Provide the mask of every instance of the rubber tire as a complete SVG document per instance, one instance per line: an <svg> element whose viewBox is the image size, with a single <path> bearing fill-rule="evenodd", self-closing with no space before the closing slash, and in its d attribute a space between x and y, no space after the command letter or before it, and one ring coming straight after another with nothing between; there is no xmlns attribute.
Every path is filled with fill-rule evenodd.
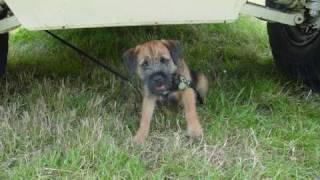
<svg viewBox="0 0 320 180"><path fill-rule="evenodd" d="M290 77L296 80L300 80L305 83L314 90L320 91L320 33L315 36L308 44L304 45L298 45L295 43L293 43L288 34L292 29L289 28L298 28L278 23L268 23L267 26L270 44L274 58L278 67ZM273 5L271 1L267 1L267 6L272 7Z"/></svg>
<svg viewBox="0 0 320 180"><path fill-rule="evenodd" d="M7 64L8 48L9 33L2 33L4 34L0 34L0 76L3 76L5 73L6 66ZM0 19L2 19L7 16L7 11L5 11L0 14Z"/></svg>
<svg viewBox="0 0 320 180"><path fill-rule="evenodd" d="M6 34L0 34L0 76L3 76L5 73L5 71L7 63L8 46L8 37L9 37L8 33L4 33Z"/></svg>

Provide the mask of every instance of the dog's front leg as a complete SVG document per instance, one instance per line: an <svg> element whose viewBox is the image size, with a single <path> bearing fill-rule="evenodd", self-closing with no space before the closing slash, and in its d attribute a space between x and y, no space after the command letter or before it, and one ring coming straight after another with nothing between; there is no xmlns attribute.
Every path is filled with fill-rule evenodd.
<svg viewBox="0 0 320 180"><path fill-rule="evenodd" d="M140 124L140 126L133 140L134 140L135 143L142 144L147 136L148 136L150 125L150 124L153 114L156 102L156 97L144 96L143 100L141 117Z"/></svg>
<svg viewBox="0 0 320 180"><path fill-rule="evenodd" d="M188 135L194 137L200 137L203 135L203 131L196 111L196 95L193 89L191 88L186 88L182 93L182 102L184 107L185 113L188 129Z"/></svg>

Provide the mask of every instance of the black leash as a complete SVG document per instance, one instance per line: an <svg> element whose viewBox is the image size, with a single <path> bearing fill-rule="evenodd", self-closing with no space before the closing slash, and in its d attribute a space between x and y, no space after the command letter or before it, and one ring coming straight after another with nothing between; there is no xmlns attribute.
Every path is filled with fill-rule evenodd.
<svg viewBox="0 0 320 180"><path fill-rule="evenodd" d="M74 45L63 39L57 35L47 30L44 31L54 38L71 49L77 52L80 56L84 56L85 57L90 61L94 63L108 71L120 79L120 96L122 97L126 97L126 94L124 86L126 81L135 91L139 95L141 99L142 97L140 90L135 86L132 83L128 78L124 76L120 73L107 65L101 62L99 59L95 58Z"/></svg>
<svg viewBox="0 0 320 180"><path fill-rule="evenodd" d="M98 59L91 56L90 55L79 48L63 39L57 35L47 30L44 31L54 38L61 42L63 44L77 52L79 54L85 57L92 62L96 64L113 74L117 77L121 79L123 81L129 82L129 79L118 72L112 68L103 63L99 60Z"/></svg>

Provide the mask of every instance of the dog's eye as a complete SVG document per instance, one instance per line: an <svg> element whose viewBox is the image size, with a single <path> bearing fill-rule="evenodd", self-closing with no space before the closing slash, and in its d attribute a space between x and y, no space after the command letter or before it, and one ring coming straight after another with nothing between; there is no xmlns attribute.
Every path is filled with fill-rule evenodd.
<svg viewBox="0 0 320 180"><path fill-rule="evenodd" d="M160 61L163 65L164 64L168 62L168 60L166 58L162 57L161 56Z"/></svg>
<svg viewBox="0 0 320 180"><path fill-rule="evenodd" d="M149 66L149 65L148 61L145 61L140 65L145 68Z"/></svg>

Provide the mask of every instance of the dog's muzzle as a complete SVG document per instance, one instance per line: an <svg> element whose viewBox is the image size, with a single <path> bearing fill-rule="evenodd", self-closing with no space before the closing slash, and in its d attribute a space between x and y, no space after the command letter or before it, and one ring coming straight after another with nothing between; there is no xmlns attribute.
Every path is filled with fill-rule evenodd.
<svg viewBox="0 0 320 180"><path fill-rule="evenodd" d="M148 86L148 87L151 92L152 93L156 95L164 95L168 94L171 87L171 79L170 75L168 75L163 72L158 72L153 74L149 77Z"/></svg>

